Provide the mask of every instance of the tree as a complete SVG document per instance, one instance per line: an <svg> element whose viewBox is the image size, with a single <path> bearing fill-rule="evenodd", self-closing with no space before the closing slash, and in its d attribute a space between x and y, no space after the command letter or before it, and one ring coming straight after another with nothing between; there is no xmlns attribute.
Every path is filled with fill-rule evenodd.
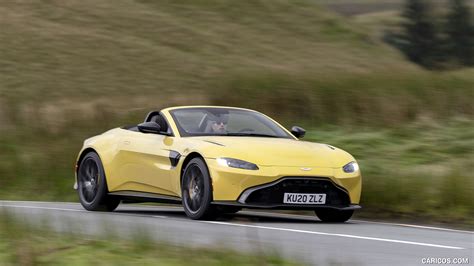
<svg viewBox="0 0 474 266"><path fill-rule="evenodd" d="M406 20L403 26L404 30L403 43L403 49L409 58L411 60L419 64L429 68L434 68L436 64L436 57L438 53L439 44L435 27L434 21L430 13L431 9L426 0L407 0L407 1L403 15Z"/></svg>
<svg viewBox="0 0 474 266"><path fill-rule="evenodd" d="M446 28L448 52L451 57L460 63L466 65L474 66L474 27L471 15L470 9L466 4L464 0L450 0L450 13L448 14Z"/></svg>

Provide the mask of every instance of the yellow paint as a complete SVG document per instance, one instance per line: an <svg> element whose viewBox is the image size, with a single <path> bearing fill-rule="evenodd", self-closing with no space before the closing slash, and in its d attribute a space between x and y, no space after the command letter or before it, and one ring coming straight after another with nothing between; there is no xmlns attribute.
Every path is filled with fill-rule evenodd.
<svg viewBox="0 0 474 266"><path fill-rule="evenodd" d="M161 111L169 123L175 136L168 136L135 132L118 128L110 130L102 134L86 140L80 153L88 148L94 149L99 155L104 166L109 191L130 190L176 196L180 197L180 176L185 158L189 153L197 152L204 158L209 170L212 180L214 200L237 200L240 194L247 188L274 181L285 176L309 176L326 177L348 190L352 204L359 204L361 189L361 176L360 172L348 174L341 170L344 165L355 160L350 154L338 148L332 149L324 144L302 141L295 139L248 137L207 136L197 137L181 137L169 111L178 108L199 107L197 106L185 106L165 109ZM232 168L218 165L215 160L220 157L228 157L243 160L257 164L260 170L249 170ZM172 168L168 157L170 149L176 151L182 155L177 166ZM223 146L210 143L205 140L222 144ZM311 170L304 171L300 168L311 168Z"/></svg>

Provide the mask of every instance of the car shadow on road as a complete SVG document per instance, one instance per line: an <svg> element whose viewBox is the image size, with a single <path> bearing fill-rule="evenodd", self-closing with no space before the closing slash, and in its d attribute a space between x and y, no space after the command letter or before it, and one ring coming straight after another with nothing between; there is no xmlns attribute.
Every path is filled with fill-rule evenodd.
<svg viewBox="0 0 474 266"><path fill-rule="evenodd" d="M151 210L147 208L147 210L138 210L132 209L134 210L127 209L115 210L114 213L124 214L128 214L132 215L150 217L157 216L161 217L178 218L187 218L183 210L178 210L180 209L174 210Z"/></svg>
<svg viewBox="0 0 474 266"><path fill-rule="evenodd" d="M315 217L307 216L291 215L279 213L261 212L263 213L242 211L234 214L229 214L223 213L218 216L215 221L227 222L270 223L301 223L312 224L317 223L324 224ZM152 217L182 219L189 219L181 208L167 209L159 208L158 206L156 210L150 207L148 207L141 209L135 207L133 208L125 208L116 210L115 213L124 214L137 215L145 217Z"/></svg>

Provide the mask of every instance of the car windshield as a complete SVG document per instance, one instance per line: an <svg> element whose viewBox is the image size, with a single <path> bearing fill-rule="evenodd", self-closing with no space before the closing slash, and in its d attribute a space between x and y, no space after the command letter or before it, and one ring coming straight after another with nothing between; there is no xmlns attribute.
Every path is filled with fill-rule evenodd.
<svg viewBox="0 0 474 266"><path fill-rule="evenodd" d="M261 113L246 110L227 108L183 108L169 111L171 114L177 126L181 136L242 136L263 137L286 138L293 138L283 128Z"/></svg>

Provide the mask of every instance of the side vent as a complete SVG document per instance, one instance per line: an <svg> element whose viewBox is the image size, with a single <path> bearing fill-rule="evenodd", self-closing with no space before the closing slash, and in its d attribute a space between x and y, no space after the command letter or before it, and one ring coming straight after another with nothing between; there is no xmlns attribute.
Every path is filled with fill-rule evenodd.
<svg viewBox="0 0 474 266"><path fill-rule="evenodd" d="M178 163L181 156L181 154L179 152L172 150L171 149L169 157L171 165L173 166L171 167L176 167Z"/></svg>

